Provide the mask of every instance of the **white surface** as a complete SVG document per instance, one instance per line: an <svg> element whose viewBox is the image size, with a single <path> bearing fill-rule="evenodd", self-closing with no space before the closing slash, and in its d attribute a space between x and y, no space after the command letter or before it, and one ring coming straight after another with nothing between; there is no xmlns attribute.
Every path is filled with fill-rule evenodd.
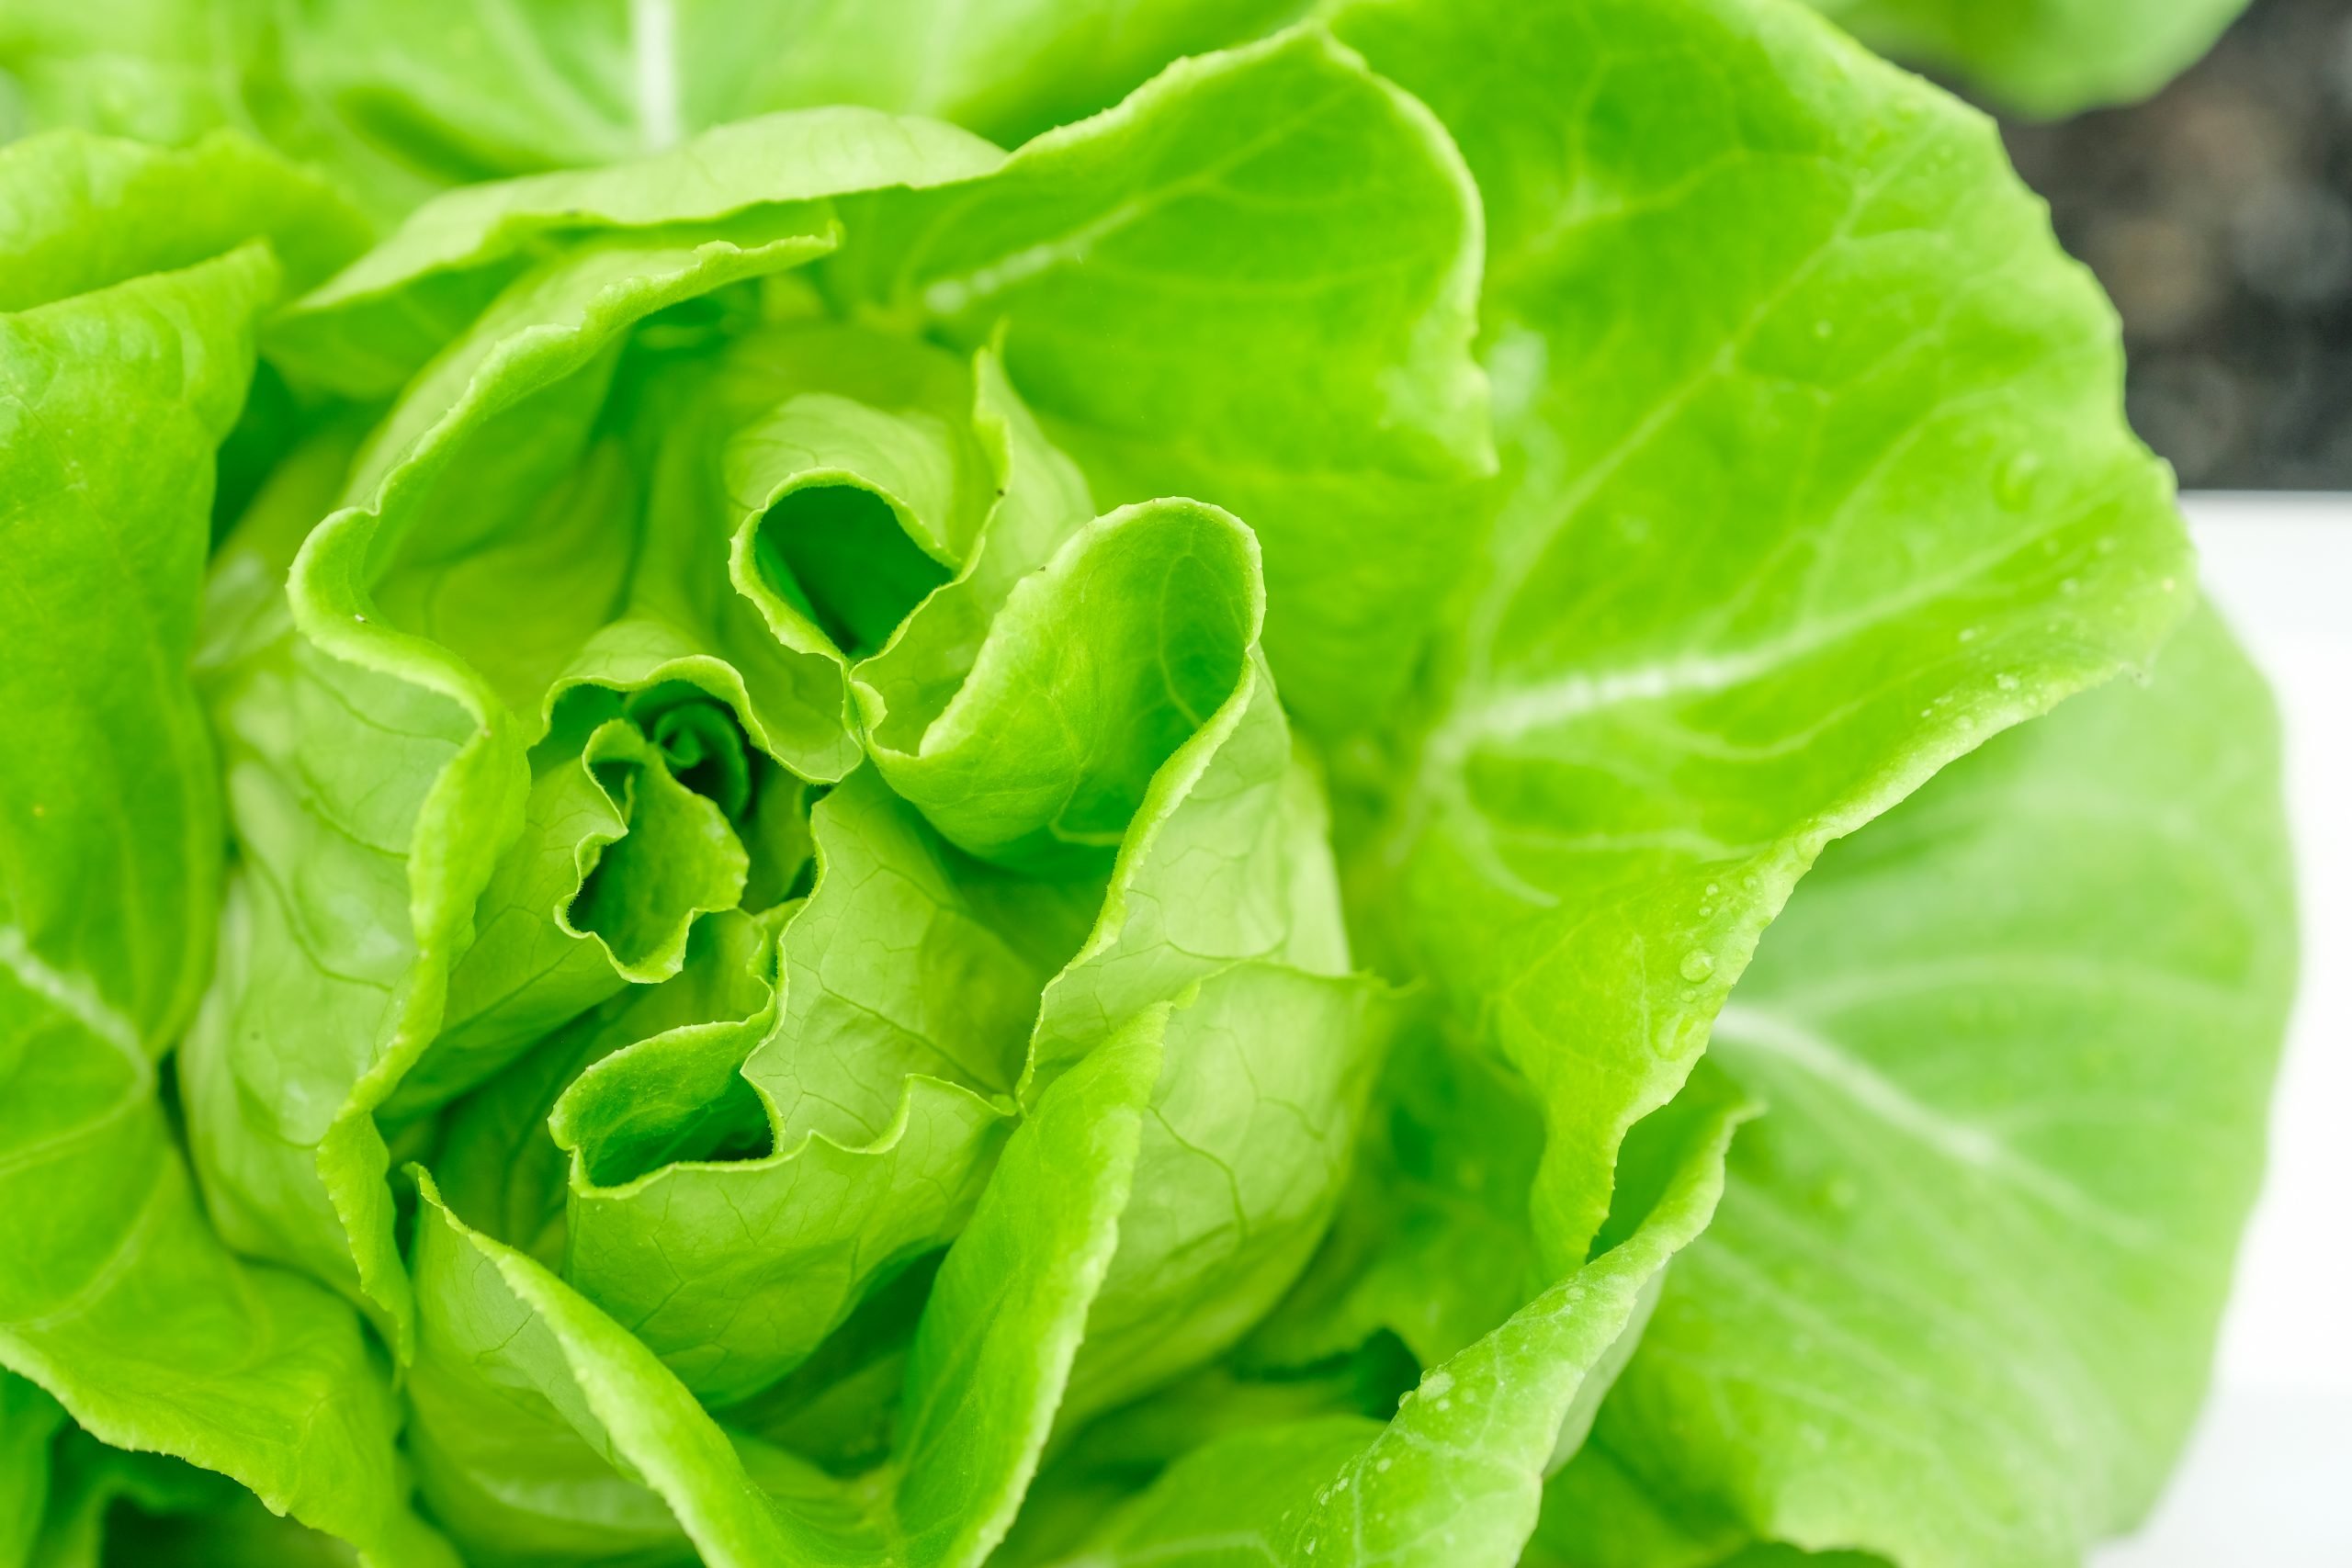
<svg viewBox="0 0 2352 1568"><path fill-rule="evenodd" d="M2137 1539L2099 1554L2097 1568L2352 1568L2352 497L2215 496L2188 502L2208 590L2272 680L2286 720L2289 809L2296 836L2303 927L2302 984L2275 1106L2271 1158L2222 1337L2213 1396L2185 1462L2158 1514Z"/></svg>

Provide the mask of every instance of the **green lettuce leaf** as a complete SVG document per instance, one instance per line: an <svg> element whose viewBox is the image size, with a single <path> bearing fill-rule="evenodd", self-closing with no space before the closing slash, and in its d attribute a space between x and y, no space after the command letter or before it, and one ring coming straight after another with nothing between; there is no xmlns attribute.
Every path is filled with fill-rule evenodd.
<svg viewBox="0 0 2352 1568"><path fill-rule="evenodd" d="M244 874L232 889L217 1027L199 1029L182 1057L195 1147L213 1202L238 1245L301 1264L355 1293L402 1345L408 1335L409 1296L391 1239L386 1154L371 1117L439 1028L450 963L498 853L518 827L526 796L522 726L479 674L444 647L374 616L371 561L394 550L416 518L447 515L434 502L514 452L496 440L503 419L528 418L531 393L560 398L616 332L650 311L730 279L804 257L823 236L757 228L743 239L673 248L584 247L519 280L479 327L422 378L360 455L351 491L368 500L334 514L309 536L294 566L275 637L215 676L215 718L225 737ZM299 1019L310 1043L300 1054L276 1049L274 1032ZM291 708L313 719L288 729L281 716Z"/></svg>
<svg viewBox="0 0 2352 1568"><path fill-rule="evenodd" d="M1404 681L1483 515L1478 480L1492 464L1483 378L1470 357L1481 243L1477 196L1450 143L1423 109L1315 28L1173 67L1112 112L1037 138L992 175L925 192L880 194L843 208L850 243L826 274L827 288L865 312L919 322L967 344L999 340L1010 378L1106 500L1197 495L1247 518L1266 549L1269 655L1293 708L1324 729L1358 728Z"/></svg>
<svg viewBox="0 0 2352 1568"><path fill-rule="evenodd" d="M227 1478L164 1456L110 1449L78 1430L68 1430L55 1446L52 1484L29 1562L37 1568L101 1568L105 1563L132 1561L160 1568L199 1568L208 1563L262 1562L296 1568L347 1568L356 1560L350 1546L271 1511Z"/></svg>
<svg viewBox="0 0 2352 1568"><path fill-rule="evenodd" d="M11 542L10 646L0 689L23 732L0 777L0 1081L8 1085L0 1145L0 1363L46 1387L85 1428L115 1446L170 1451L237 1478L274 1507L332 1529L387 1562L442 1562L447 1551L407 1512L391 1445L397 1416L390 1390L351 1312L312 1281L235 1258L208 1224L157 1093L157 1062L186 1024L209 970L223 840L214 754L189 675L216 449L234 419L253 367L255 323L282 287L267 232L298 230L311 182L224 141L181 159L65 135L0 148L0 178L21 165L52 205L12 214L11 247L33 257L0 333L0 522ZM47 233L135 231L157 215L152 251L128 236L76 265L40 265ZM195 175L216 164L233 173L205 223L176 220ZM319 254L349 231L330 202L295 254ZM63 292L42 302L25 297L37 285Z"/></svg>
<svg viewBox="0 0 2352 1568"><path fill-rule="evenodd" d="M1648 1164L1647 1204L1623 1216L1611 1246L1479 1341L1427 1372L1385 1427L1344 1416L1256 1427L1196 1448L1108 1522L1070 1562L1212 1564L1421 1562L1506 1565L1515 1562L1536 1521L1544 1475L1559 1451L1573 1451L1614 1367L1611 1349L1639 1329L1668 1261L1704 1228L1723 1189L1725 1145L1750 1109L1717 1080L1702 1079L1649 1134L1634 1158Z"/></svg>
<svg viewBox="0 0 2352 1568"><path fill-rule="evenodd" d="M246 130L331 171L380 217L396 218L445 186L616 162L669 147L695 130L776 110L841 105L922 114L1011 141L1109 106L1171 58L1247 39L1295 16L1297 0L996 0L992 3L693 0L660 5L524 3L488 16L464 0L425 0L395 7L356 0L280 6L265 0L24 0L0 20L0 62L32 127L71 126L175 144L222 125Z"/></svg>
<svg viewBox="0 0 2352 1568"><path fill-rule="evenodd" d="M1044 971L994 932L982 912L1036 913L1041 897L953 854L865 769L820 802L816 810L817 884L782 934L781 980L741 1021L654 1035L594 1065L554 1107L554 1137L573 1156L566 1277L662 1358L714 1407L758 1393L806 1359L865 1295L916 1257L947 1244L965 1225L1009 1130L1007 1100ZM748 1123L737 1141L769 1145L763 1158L729 1157L730 1091Z"/></svg>
<svg viewBox="0 0 2352 1568"><path fill-rule="evenodd" d="M428 1179L418 1266L424 1331L415 1372L419 1452L425 1494L465 1539L505 1552L653 1551L683 1533L709 1563L750 1565L791 1561L977 1564L1001 1536L1043 1441L1127 1198L1143 1100L1158 1070L1159 1017L1148 1014L1057 1084L1009 1142L997 1176L938 1273L910 1351L899 1438L883 1488L851 1488L752 1438L731 1438L645 1347L536 1262L463 1225L440 1205Z"/></svg>
<svg viewBox="0 0 2352 1568"><path fill-rule="evenodd" d="M2146 687L2119 682L1959 763L1887 819L1834 850L1792 903L1716 1026L1712 1057L1771 1108L1737 1148L1720 1219L1683 1261L1596 1431L1596 1446L1670 1513L1808 1547L1864 1547L1902 1563L2064 1563L2143 1517L2178 1451L2200 1397L2234 1243L2257 1184L2265 1115L2295 963L2274 720L2262 684L2208 614L2169 644ZM1559 1500L1563 1540L1599 1539L1571 1562L1613 1562L1617 1509L1592 1506L1578 1461Z"/></svg>
<svg viewBox="0 0 2352 1568"><path fill-rule="evenodd" d="M1549 1272L1578 1258L1607 1206L1613 1151L1632 1123L1672 1094L1761 931L1813 857L1986 738L2147 657L2189 603L2189 561L2164 470L2122 423L2116 323L2089 277L2056 249L2041 206L2009 175L1992 126L1792 8L1737 0L1510 7L1394 1L1343 11L1339 30L1428 100L1456 136L1487 198L1489 236L1484 353L1495 383L1510 495L1432 693L1411 787L1355 859L1368 904L1535 1089L1548 1133L1532 1215Z"/></svg>
<svg viewBox="0 0 2352 1568"><path fill-rule="evenodd" d="M746 883L750 861L719 807L675 779L661 750L628 719L613 719L593 731L580 751L535 779L526 807L522 839L497 863L476 908L474 940L451 968L442 1031L387 1103L387 1114L447 1099L492 1075L545 1034L630 985L655 985L679 972L695 917L737 907Z"/></svg>
<svg viewBox="0 0 2352 1568"><path fill-rule="evenodd" d="M986 173L1001 160L994 147L947 126L843 107L780 114L717 128L684 145L616 164L458 188L423 208L383 243L288 310L273 328L269 351L277 364L346 396L369 400L393 394L465 330L548 245L626 233L723 238L728 221L873 186L931 185Z"/></svg>
<svg viewBox="0 0 2352 1568"><path fill-rule="evenodd" d="M1910 61L1956 69L2004 102L2028 113L2051 117L2147 96L2197 60L2245 7L2245 0L2161 0L2120 4L2110 0L1816 0L1811 3L1874 47Z"/></svg>

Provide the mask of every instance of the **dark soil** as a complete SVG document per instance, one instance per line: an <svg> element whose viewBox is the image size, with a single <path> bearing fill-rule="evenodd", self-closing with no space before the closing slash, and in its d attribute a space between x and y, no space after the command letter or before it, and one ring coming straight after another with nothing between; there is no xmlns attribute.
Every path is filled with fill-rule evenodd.
<svg viewBox="0 0 2352 1568"><path fill-rule="evenodd" d="M2098 273L2123 314L2130 359L2129 411L2139 434L2176 465L2184 486L2352 490L2352 6L2340 0L2258 0L2208 58L2151 102L2054 124L2006 126L2012 155L2024 177L2050 198L2060 240Z"/></svg>

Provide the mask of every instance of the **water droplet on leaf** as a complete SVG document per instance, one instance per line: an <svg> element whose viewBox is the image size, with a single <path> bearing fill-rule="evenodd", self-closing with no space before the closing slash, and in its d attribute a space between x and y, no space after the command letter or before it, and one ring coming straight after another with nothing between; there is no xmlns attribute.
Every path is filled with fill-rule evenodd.
<svg viewBox="0 0 2352 1568"><path fill-rule="evenodd" d="M2028 451L2016 454L2003 464L1996 478L1996 496L2003 506L2012 509L2021 509L2031 501L2035 485L2043 467L2042 458L2036 453Z"/></svg>

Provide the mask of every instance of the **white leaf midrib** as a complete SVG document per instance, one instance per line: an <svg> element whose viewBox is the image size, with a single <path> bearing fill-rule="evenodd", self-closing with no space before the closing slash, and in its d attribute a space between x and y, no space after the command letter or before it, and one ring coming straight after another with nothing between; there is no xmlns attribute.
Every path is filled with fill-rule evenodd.
<svg viewBox="0 0 2352 1568"><path fill-rule="evenodd" d="M676 45L676 18L673 0L629 0L630 44L634 106L640 145L647 152L657 152L678 143L684 133Z"/></svg>

